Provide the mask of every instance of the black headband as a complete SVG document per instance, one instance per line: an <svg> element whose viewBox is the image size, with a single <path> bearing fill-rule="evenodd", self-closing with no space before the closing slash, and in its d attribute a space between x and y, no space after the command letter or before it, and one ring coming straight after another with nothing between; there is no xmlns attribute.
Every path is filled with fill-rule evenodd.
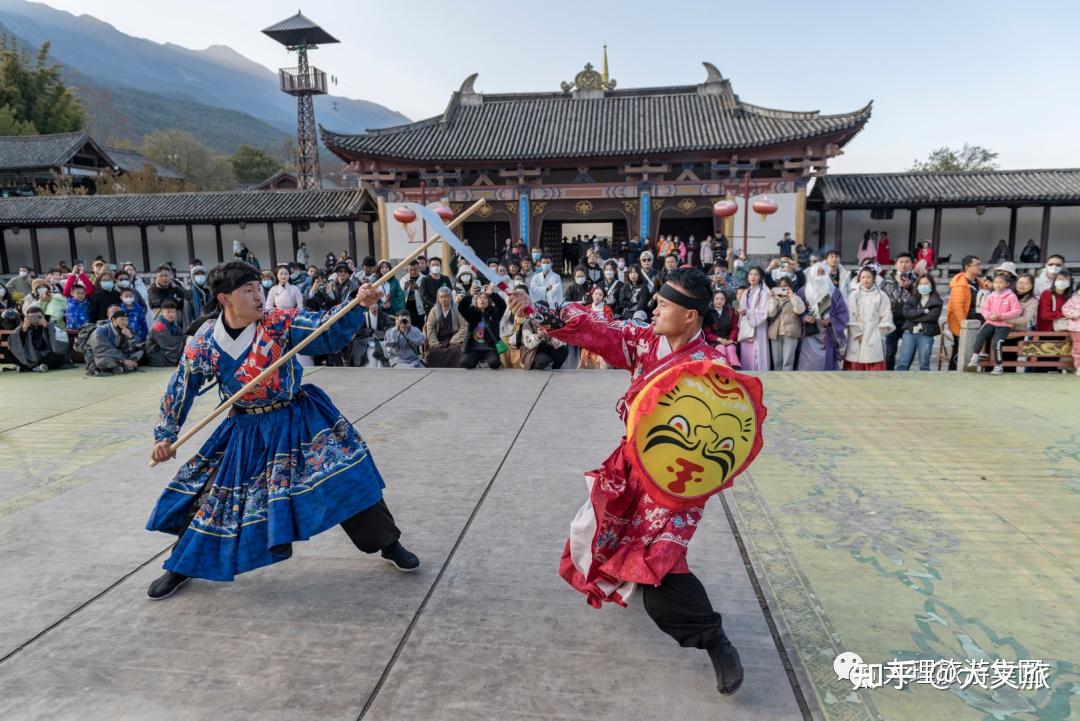
<svg viewBox="0 0 1080 721"><path fill-rule="evenodd" d="M708 309L710 301L706 298L698 298L684 294L666 282L658 291L658 295L685 308L697 311L699 315L703 317Z"/></svg>
<svg viewBox="0 0 1080 721"><path fill-rule="evenodd" d="M215 277L212 284L212 295L216 298L219 293L223 293L228 294L236 290L249 282L257 282L261 280L261 275L252 267L249 266L245 268L235 267L226 269Z"/></svg>

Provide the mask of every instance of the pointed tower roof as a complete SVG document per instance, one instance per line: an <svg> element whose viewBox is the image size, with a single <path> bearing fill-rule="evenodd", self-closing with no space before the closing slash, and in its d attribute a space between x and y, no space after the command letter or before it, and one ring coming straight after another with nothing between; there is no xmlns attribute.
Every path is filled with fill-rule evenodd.
<svg viewBox="0 0 1080 721"><path fill-rule="evenodd" d="M262 32L287 47L310 46L340 42L319 26L299 12L295 15L290 17L263 30Z"/></svg>

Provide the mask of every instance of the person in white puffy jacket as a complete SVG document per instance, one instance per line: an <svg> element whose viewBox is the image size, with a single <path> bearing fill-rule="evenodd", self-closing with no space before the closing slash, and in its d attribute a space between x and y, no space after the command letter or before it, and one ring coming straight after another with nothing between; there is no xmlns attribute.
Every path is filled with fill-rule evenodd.
<svg viewBox="0 0 1080 721"><path fill-rule="evenodd" d="M845 355L844 370L872 371L886 370L884 342L887 335L894 330L891 302L886 294L877 287L874 269L864 267L859 273L857 286L846 298L849 318L847 328L848 342Z"/></svg>

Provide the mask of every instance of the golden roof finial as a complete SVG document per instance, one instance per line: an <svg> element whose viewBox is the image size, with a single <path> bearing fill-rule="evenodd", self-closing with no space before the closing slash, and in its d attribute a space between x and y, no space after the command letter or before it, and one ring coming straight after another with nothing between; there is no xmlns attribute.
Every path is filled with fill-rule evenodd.
<svg viewBox="0 0 1080 721"><path fill-rule="evenodd" d="M608 63L606 51L606 42L603 46L602 66L601 77L604 84L607 84L609 80Z"/></svg>

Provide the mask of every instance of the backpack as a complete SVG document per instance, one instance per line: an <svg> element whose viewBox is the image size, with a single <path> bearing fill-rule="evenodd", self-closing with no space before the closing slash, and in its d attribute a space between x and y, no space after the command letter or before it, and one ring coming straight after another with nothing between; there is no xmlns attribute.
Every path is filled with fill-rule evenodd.
<svg viewBox="0 0 1080 721"><path fill-rule="evenodd" d="M88 324L80 328L72 345L72 349L77 353L85 355L88 348L90 337L102 324L108 324L108 320L99 321L95 324Z"/></svg>

